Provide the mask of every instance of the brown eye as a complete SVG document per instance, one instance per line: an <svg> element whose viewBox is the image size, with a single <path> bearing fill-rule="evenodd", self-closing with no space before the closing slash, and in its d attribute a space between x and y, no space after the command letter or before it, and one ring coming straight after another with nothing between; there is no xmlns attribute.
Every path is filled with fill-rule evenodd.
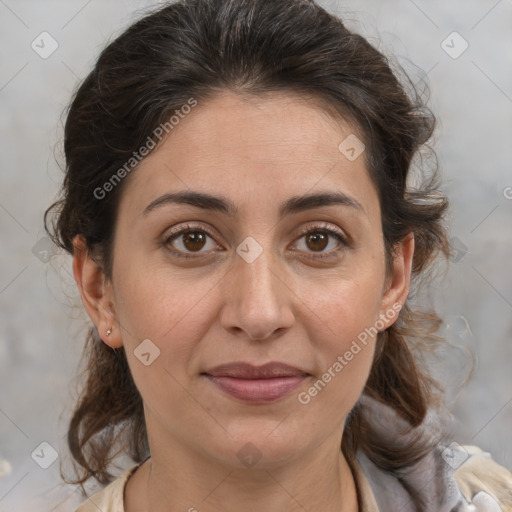
<svg viewBox="0 0 512 512"><path fill-rule="evenodd" d="M305 229L299 238L297 245L300 250L312 254L312 257L321 259L324 258L338 257L342 251L350 246L342 233L332 228L321 226ZM337 242L332 249L326 250L333 240ZM299 246L303 244L303 248Z"/></svg>
<svg viewBox="0 0 512 512"><path fill-rule="evenodd" d="M204 247L206 240L205 234L196 230L195 232L189 232L181 234L183 244L187 250L194 251L192 252L198 251Z"/></svg>
<svg viewBox="0 0 512 512"><path fill-rule="evenodd" d="M306 235L306 243L311 250L316 251L323 251L328 244L329 238L327 234L320 232L315 233Z"/></svg>
<svg viewBox="0 0 512 512"><path fill-rule="evenodd" d="M173 233L164 240L163 245L172 253L176 256L187 258L199 257L203 253L211 252L207 249L214 249L218 247L213 240L213 236L206 231L205 229L187 225L186 227ZM208 247L208 243L211 243L210 247Z"/></svg>

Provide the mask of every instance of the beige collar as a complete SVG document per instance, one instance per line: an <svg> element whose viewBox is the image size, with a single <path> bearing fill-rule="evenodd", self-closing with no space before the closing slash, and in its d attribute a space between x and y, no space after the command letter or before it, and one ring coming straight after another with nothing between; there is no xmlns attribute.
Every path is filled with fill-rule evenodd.
<svg viewBox="0 0 512 512"><path fill-rule="evenodd" d="M369 482L363 471L361 466L357 459L353 461L350 461L349 464L353 473L355 483L357 491L359 506L359 512L379 512L379 511L375 497Z"/></svg>

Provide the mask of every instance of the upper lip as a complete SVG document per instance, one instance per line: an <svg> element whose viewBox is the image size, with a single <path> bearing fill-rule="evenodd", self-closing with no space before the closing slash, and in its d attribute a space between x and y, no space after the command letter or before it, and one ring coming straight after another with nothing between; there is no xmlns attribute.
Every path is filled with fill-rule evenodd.
<svg viewBox="0 0 512 512"><path fill-rule="evenodd" d="M235 363L223 364L206 371L205 373L211 376L220 377L228 377L244 379L266 379L282 377L301 376L306 376L308 373L296 367L291 366L287 364L278 362L272 362L259 366L255 366L251 364L243 362L233 362Z"/></svg>

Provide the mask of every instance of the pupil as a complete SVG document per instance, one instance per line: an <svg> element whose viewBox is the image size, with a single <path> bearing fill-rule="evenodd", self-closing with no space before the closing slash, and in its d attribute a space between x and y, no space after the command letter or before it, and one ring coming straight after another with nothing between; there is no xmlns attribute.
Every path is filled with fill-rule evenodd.
<svg viewBox="0 0 512 512"><path fill-rule="evenodd" d="M202 248L204 244L204 235L197 232L189 233L183 235L185 239L184 243L188 250L198 250Z"/></svg>
<svg viewBox="0 0 512 512"><path fill-rule="evenodd" d="M185 239L184 243L187 248L192 251L196 250L200 250L204 245L205 240L203 234L198 232L191 232L183 235ZM318 234L308 235L308 242L312 243L313 247L309 247L315 250L323 250L327 245L327 236L322 233L316 233Z"/></svg>
<svg viewBox="0 0 512 512"><path fill-rule="evenodd" d="M321 243L321 247L312 247L312 249L314 249L323 250L327 245L327 237L326 235L322 233L317 233L319 234L308 235L308 240L313 242L313 245L317 244L320 241L324 243Z"/></svg>

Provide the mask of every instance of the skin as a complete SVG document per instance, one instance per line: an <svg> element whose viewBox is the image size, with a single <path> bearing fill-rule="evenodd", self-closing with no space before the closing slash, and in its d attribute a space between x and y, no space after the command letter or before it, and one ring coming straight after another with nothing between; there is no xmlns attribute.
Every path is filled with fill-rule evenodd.
<svg viewBox="0 0 512 512"><path fill-rule="evenodd" d="M105 343L113 347L125 346L132 375L143 399L151 457L129 480L125 490L126 511L254 511L358 511L355 482L340 448L345 419L362 392L370 370L375 344L375 337L306 405L298 402L298 393L308 390L364 330L382 318L381 331L397 318L388 312L407 298L414 245L412 234L399 243L391 274L386 274L379 200L362 156L350 162L337 147L355 129L341 119L331 117L313 101L287 93L251 96L226 91L195 107L126 180L118 211L113 254L113 276L109 281L87 251L81 236L75 238L74 273L86 309ZM199 374L216 365L240 360L257 365L277 360L303 369L310 375L295 393L272 404L244 404L222 392ZM186 189L227 197L239 207L239 218L182 204L164 204L144 214L146 206L164 194ZM356 200L362 208L336 204L278 217L278 206L292 196L337 190ZM185 244L183 235L166 244L170 228L186 227L187 222L211 231L202 245ZM351 242L346 248L331 234L325 247L301 234L300 229L319 226L341 230ZM146 367L133 353L143 339L149 339L160 349L160 356ZM260 256L248 264L235 250L250 235L263 248ZM236 454L250 441L262 457L253 467L245 466ZM196 257L190 260L173 256L169 247ZM335 255L320 260L319 253Z"/></svg>

